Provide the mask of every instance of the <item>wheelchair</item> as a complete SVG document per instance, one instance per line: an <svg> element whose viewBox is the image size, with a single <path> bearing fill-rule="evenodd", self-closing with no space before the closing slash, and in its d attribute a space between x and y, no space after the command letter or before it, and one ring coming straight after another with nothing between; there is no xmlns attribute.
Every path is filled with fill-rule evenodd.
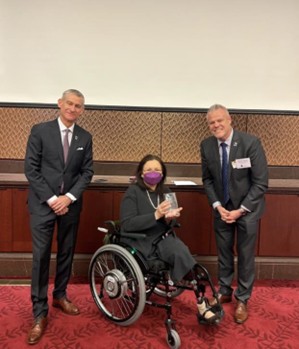
<svg viewBox="0 0 299 349"><path fill-rule="evenodd" d="M138 238L142 239L146 235L139 233L124 233L120 231L119 221L105 221L107 228L97 228L105 233L104 244L94 254L90 262L88 274L91 294L99 310L111 321L120 326L128 326L136 322L143 312L145 305L166 309L165 325L166 329L166 340L169 347L173 349L179 348L181 344L181 339L176 329L175 322L172 318L172 300L186 290L191 290L195 292L196 298L204 297L206 286L209 286L213 296L216 300L216 304L208 308L217 315L216 324L220 322L224 314L222 307L218 300L217 293L206 268L199 264L197 266L200 273L198 277L200 282L192 281L188 284L183 282L175 283L171 280L167 264L159 259L145 260L144 256L137 250L121 242L121 237ZM168 231L162 235L161 239L166 238L168 234L174 233L174 224L170 224ZM205 324L206 319L198 314L199 322ZM159 301L150 299L153 294L158 296Z"/></svg>

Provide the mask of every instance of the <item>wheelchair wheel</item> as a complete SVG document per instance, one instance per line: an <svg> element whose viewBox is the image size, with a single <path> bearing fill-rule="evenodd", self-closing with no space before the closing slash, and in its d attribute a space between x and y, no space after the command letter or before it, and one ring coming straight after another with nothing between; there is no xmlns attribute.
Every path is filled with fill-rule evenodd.
<svg viewBox="0 0 299 349"><path fill-rule="evenodd" d="M89 280L91 292L94 300L101 312L111 320L119 325L127 326L133 323L139 318L143 311L145 304L146 293L145 288L144 277L137 262L129 252L121 246L113 244L108 244L99 248L92 257L89 268Z"/></svg>
<svg viewBox="0 0 299 349"><path fill-rule="evenodd" d="M172 349L176 349L180 348L181 344L181 341L179 335L177 331L173 329L171 329L169 335L167 332L166 339L167 343L170 348Z"/></svg>

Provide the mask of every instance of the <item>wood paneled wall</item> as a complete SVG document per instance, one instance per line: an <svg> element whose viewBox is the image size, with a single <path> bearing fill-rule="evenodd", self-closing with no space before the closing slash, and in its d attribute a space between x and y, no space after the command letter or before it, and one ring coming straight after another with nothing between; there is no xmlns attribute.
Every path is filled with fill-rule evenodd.
<svg viewBox="0 0 299 349"><path fill-rule="evenodd" d="M196 164L200 163L199 148L200 141L209 136L209 131L206 123L205 112L185 112L146 110L117 110L95 109L88 108L82 116L78 123L92 133L94 141L94 161L137 162L147 153L153 153L161 155L164 161L169 163ZM294 113L286 114L268 113L232 112L234 128L254 134L260 138L265 148L269 166L299 166L299 115ZM2 147L0 147L0 159L24 159L26 143L32 124L52 119L58 115L58 110L54 108L16 107L0 107L0 136Z"/></svg>

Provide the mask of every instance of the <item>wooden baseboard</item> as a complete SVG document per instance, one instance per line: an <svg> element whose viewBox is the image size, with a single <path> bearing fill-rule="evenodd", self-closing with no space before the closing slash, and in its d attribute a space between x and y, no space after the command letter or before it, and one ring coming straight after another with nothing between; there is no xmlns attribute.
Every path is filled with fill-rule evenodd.
<svg viewBox="0 0 299 349"><path fill-rule="evenodd" d="M255 262L256 264L256 279L260 280L265 279L294 280L299 280L299 258L291 258L257 257ZM31 278L32 256L30 253L0 253L0 277L5 279L14 278ZM88 269L90 260L92 256L85 254L76 254L74 258L72 275L75 277L88 277ZM195 256L198 262L205 266L213 278L217 276L217 256L208 256L204 257L200 256ZM55 256L53 253L50 266L50 275L54 277L55 271Z"/></svg>
<svg viewBox="0 0 299 349"><path fill-rule="evenodd" d="M288 280L299 280L299 272L298 274L299 266L299 258L292 258L270 257L255 257L255 265L256 267L255 274L256 279L261 280L269 279ZM197 258L198 262L204 265L207 269L213 278L217 276L217 256L210 256L206 257L198 256ZM236 259L235 261L235 270L237 270Z"/></svg>

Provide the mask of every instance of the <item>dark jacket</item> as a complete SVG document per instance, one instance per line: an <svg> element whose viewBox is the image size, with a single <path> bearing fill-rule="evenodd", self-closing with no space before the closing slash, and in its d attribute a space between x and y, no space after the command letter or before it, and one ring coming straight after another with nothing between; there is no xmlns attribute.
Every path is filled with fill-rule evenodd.
<svg viewBox="0 0 299 349"><path fill-rule="evenodd" d="M92 146L92 139L91 134L75 124L69 151L67 163L64 165L63 154L63 150L58 120L56 119L51 121L35 125L32 127L27 146L25 160L25 174L29 182L29 194L28 201L30 213L41 215L45 215L51 212L51 208L47 205L47 200L54 195L59 196L62 181L64 184L64 192L70 192L77 199L73 204L69 206L69 214L79 214L82 204L82 194L84 190L90 182L93 175Z"/></svg>

